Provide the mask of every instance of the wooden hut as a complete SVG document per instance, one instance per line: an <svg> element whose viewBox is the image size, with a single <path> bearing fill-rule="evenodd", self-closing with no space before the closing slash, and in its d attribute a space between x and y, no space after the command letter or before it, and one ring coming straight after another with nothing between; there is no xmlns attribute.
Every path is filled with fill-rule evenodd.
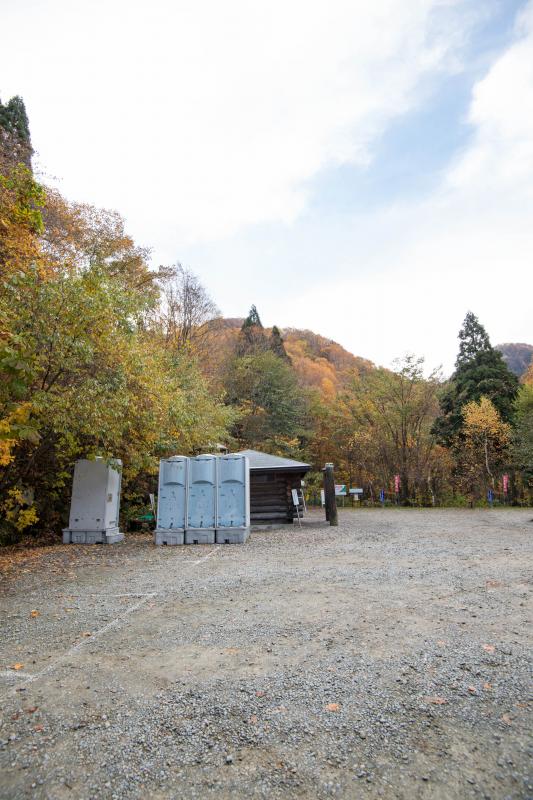
<svg viewBox="0 0 533 800"><path fill-rule="evenodd" d="M291 489L301 487L301 481L305 475L311 468L309 464L253 450L244 450L239 452L248 457L250 465L250 513L252 525L263 524L291 524L296 515L292 500Z"/></svg>

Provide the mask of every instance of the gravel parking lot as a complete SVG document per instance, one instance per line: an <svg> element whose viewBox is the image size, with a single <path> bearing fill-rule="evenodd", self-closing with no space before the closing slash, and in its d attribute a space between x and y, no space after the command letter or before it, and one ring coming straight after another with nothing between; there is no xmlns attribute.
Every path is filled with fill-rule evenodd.
<svg viewBox="0 0 533 800"><path fill-rule="evenodd" d="M254 532L246 545L155 548L147 534L130 535L124 543L109 547L61 545L15 553L2 582L1 697L0 757L2 798L385 798L533 798L528 731L530 708L531 592L529 583L533 511L363 510L341 512L337 530L325 526Z"/></svg>

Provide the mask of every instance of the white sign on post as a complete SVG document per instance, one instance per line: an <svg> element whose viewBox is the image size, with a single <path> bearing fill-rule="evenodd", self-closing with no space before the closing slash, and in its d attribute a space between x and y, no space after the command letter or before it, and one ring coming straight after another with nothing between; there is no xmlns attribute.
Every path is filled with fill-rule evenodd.
<svg viewBox="0 0 533 800"><path fill-rule="evenodd" d="M293 505L295 506L299 525L300 525L301 528L301 523L299 509L300 503L297 489L292 488L294 489L291 490Z"/></svg>
<svg viewBox="0 0 533 800"><path fill-rule="evenodd" d="M325 505L325 491L324 489L320 489L321 504L323 508Z"/></svg>

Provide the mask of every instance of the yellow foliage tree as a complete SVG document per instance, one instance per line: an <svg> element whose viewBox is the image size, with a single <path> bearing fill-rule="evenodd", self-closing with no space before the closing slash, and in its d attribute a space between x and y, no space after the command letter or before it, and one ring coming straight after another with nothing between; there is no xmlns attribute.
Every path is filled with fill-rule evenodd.
<svg viewBox="0 0 533 800"><path fill-rule="evenodd" d="M461 441L457 443L458 463L458 474L472 501L483 493L486 486L495 487L497 470L504 466L508 457L508 449L511 438L511 428L507 423L503 422L499 413L490 399L482 396L479 402L473 401L466 404L462 411L464 423Z"/></svg>

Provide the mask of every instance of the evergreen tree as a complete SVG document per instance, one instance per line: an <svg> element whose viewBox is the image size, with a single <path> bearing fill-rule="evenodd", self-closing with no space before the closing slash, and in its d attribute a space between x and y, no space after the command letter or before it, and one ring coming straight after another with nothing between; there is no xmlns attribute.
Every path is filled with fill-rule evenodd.
<svg viewBox="0 0 533 800"><path fill-rule="evenodd" d="M256 306L252 304L248 315L245 319L242 326L241 330L254 326L261 328L263 328Z"/></svg>
<svg viewBox="0 0 533 800"><path fill-rule="evenodd" d="M440 400L441 414L435 423L434 430L441 443L450 446L462 432L463 424L463 407L472 401L479 402L482 397L488 398L494 405L505 423L511 422L513 417L514 403L518 388L518 379L507 367L500 352L491 346L487 332L472 312L468 312L459 333L460 347L451 381Z"/></svg>
<svg viewBox="0 0 533 800"><path fill-rule="evenodd" d="M469 364L482 352L490 352L492 349L488 335L485 329L479 322L476 316L470 311L468 311L458 336L460 342L458 355L455 363L456 371Z"/></svg>
<svg viewBox="0 0 533 800"><path fill-rule="evenodd" d="M269 349L269 343L255 305L252 305L249 313L242 325L237 345L236 352L239 357L261 353Z"/></svg>
<svg viewBox="0 0 533 800"><path fill-rule="evenodd" d="M0 171L4 172L22 162L26 167L31 168L31 158L33 151L31 145L29 123L24 103L20 96L14 96L5 105L0 101Z"/></svg>
<svg viewBox="0 0 533 800"><path fill-rule="evenodd" d="M277 326L274 325L271 332L270 341L270 348L274 354L286 361L291 363L290 358L285 350L284 341L279 330Z"/></svg>
<svg viewBox="0 0 533 800"><path fill-rule="evenodd" d="M238 409L239 414L232 433L242 447L258 448L282 455L297 455L301 437L305 434L307 410L307 398L298 385L297 378L289 364L275 355L271 350L235 358L229 366L225 381L226 395L229 404Z"/></svg>

